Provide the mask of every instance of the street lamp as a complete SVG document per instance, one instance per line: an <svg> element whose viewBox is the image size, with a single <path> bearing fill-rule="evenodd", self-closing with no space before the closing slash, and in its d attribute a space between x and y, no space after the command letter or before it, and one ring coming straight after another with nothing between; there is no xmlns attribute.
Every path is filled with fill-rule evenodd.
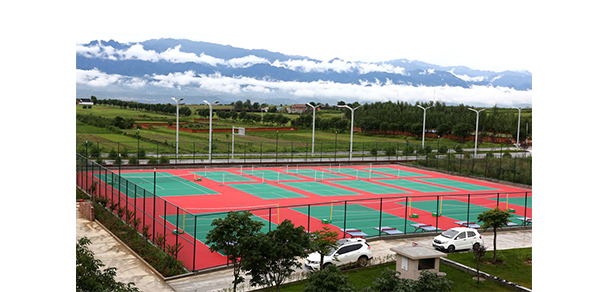
<svg viewBox="0 0 610 292"><path fill-rule="evenodd" d="M313 113L313 119L312 142L312 157L314 153L314 149L315 133L315 120L316 108L317 108L321 105L315 106L309 103L308 103L305 105L312 107Z"/></svg>
<svg viewBox="0 0 610 292"><path fill-rule="evenodd" d="M467 108L470 110L476 112L477 116L476 119L475 136L475 149L474 154L476 159L477 150L478 136L479 112L480 113L481 112L487 109L485 108L484 108L478 111L474 109L471 108Z"/></svg>
<svg viewBox="0 0 610 292"><path fill-rule="evenodd" d="M209 103L206 99L202 101L208 105L209 105L209 111L210 109L209 118L209 163L213 162L212 161L211 159L212 151L212 109L213 105L215 105L219 103L219 101L218 100L213 103Z"/></svg>
<svg viewBox="0 0 610 292"><path fill-rule="evenodd" d="M430 106L425 108L420 105L416 105L420 108L424 110L423 122L423 126L422 143L422 151L424 147L425 132L426 114L427 109L428 109L434 106L435 105Z"/></svg>
<svg viewBox="0 0 610 292"><path fill-rule="evenodd" d="M519 139L520 129L520 125L521 109L523 108L516 107L512 107L518 109L519 114L518 117L518 123L517 134L517 138L516 145L518 149L519 147Z"/></svg>
<svg viewBox="0 0 610 292"><path fill-rule="evenodd" d="M177 163L179 147L179 104L183 99L184 98L177 99L173 97L170 98L176 102L176 163Z"/></svg>
<svg viewBox="0 0 610 292"><path fill-rule="evenodd" d="M355 108L352 108L347 105L338 105L338 107L345 108L347 108L351 110L351 121L350 140L350 146L349 161L353 160L352 159L352 153L353 135L354 115L354 111L360 107L363 105L361 105Z"/></svg>

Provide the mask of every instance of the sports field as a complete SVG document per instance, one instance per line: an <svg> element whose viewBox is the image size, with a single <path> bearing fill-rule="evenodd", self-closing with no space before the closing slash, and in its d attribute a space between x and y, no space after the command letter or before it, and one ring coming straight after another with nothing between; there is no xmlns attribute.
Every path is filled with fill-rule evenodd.
<svg viewBox="0 0 610 292"><path fill-rule="evenodd" d="M121 170L120 179L118 173L93 172L91 178L101 186L100 194L109 197L108 193L122 195L111 198L120 205L129 203L142 213L141 223L153 226L147 232L170 237L169 241L184 244L183 253L180 257L187 267L198 270L227 264L223 254L211 253L205 244L207 234L212 228L212 220L224 218L228 211L251 211L253 219L264 223L263 232L271 231L284 220L289 219L297 226L304 226L307 231L313 232L326 226L340 232L340 237L361 236L370 237L426 231L416 226L426 225L443 230L459 226L456 222L479 223L476 218L479 213L497 207L508 210L514 215L511 221L519 225L532 223L517 218L532 217L532 194L531 190L480 180L449 175L396 164L383 165L329 165L319 166L245 167L190 169L137 170Z"/></svg>

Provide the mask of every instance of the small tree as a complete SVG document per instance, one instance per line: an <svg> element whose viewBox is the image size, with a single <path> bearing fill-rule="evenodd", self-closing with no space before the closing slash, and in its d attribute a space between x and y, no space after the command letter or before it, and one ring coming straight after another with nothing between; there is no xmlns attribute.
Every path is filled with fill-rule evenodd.
<svg viewBox="0 0 610 292"><path fill-rule="evenodd" d="M318 252L321 256L320 261L320 270L324 269L324 255L328 254L331 249L332 248L336 247L339 234L338 231L331 231L328 226L324 226L322 230L317 230L312 233L312 240L310 249L314 252Z"/></svg>
<svg viewBox="0 0 610 292"><path fill-rule="evenodd" d="M480 267L485 256L486 252L486 248L482 245L476 245L473 247L473 251L477 270L477 283L479 283L480 269Z"/></svg>
<svg viewBox="0 0 610 292"><path fill-rule="evenodd" d="M371 291L377 291L410 292L415 292L416 281L411 279L404 279L399 277L400 272L388 268L384 268L381 272L381 277L374 279Z"/></svg>
<svg viewBox="0 0 610 292"><path fill-rule="evenodd" d="M346 275L340 273L340 269L333 265L332 265L327 268L318 272L309 274L307 283L305 285L303 292L313 292L330 291L346 292L357 291L348 281L349 277ZM391 290L384 290L387 291L393 291Z"/></svg>
<svg viewBox="0 0 610 292"><path fill-rule="evenodd" d="M298 268L302 266L298 259L307 255L306 251L310 246L310 235L305 231L303 226L295 227L293 223L289 220L284 220L276 229L267 233L260 233L243 238L240 242L242 246L242 255L241 260L242 268L252 277L250 283L255 285L270 286L275 286L277 292L279 292L279 288L290 275Z"/></svg>
<svg viewBox="0 0 610 292"><path fill-rule="evenodd" d="M417 282L415 286L415 291L437 291L435 292L451 291L453 282L444 277L426 270L421 272Z"/></svg>
<svg viewBox="0 0 610 292"><path fill-rule="evenodd" d="M509 219L512 215L506 210L502 210L499 208L495 208L486 211L477 215L477 220L484 223L482 227L483 230L487 230L489 228L493 228L494 237L493 238L493 248L494 252L493 261L495 264L496 260L496 249L497 229L507 225Z"/></svg>
<svg viewBox="0 0 610 292"><path fill-rule="evenodd" d="M239 275L242 265L239 259L243 255L244 251L240 243L243 238L256 234L263 226L262 222L251 220L251 212L239 212L231 211L224 219L220 218L212 220L213 229L206 236L206 243L213 252L223 251L228 258L233 264L233 273L234 277L233 286L235 292L238 284L244 282L244 278Z"/></svg>
<svg viewBox="0 0 610 292"><path fill-rule="evenodd" d="M86 237L81 237L76 244L76 291L110 291L133 292L140 291L133 282L127 284L115 281L116 271L116 267L111 267L101 270L104 266L101 260L95 258L93 252L86 247L92 242Z"/></svg>

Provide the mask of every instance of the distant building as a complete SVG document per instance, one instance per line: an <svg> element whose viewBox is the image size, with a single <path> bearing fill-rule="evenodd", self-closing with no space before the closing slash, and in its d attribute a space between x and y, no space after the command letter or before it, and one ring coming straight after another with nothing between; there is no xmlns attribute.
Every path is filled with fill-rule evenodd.
<svg viewBox="0 0 610 292"><path fill-rule="evenodd" d="M296 113L300 114L304 112L308 109L307 105L303 104L296 104L292 106L287 108L286 107L287 113Z"/></svg>
<svg viewBox="0 0 610 292"><path fill-rule="evenodd" d="M76 99L76 104L79 105L94 105L93 101L90 99L86 99L82 98L84 99Z"/></svg>

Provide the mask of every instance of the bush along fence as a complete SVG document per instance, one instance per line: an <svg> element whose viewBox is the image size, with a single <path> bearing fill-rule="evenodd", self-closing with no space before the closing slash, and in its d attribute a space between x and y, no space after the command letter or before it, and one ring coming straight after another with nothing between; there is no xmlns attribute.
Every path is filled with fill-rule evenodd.
<svg viewBox="0 0 610 292"><path fill-rule="evenodd" d="M489 209L498 207L517 214L514 218L531 216L532 192L462 194L419 196L400 196L327 202L323 203L283 206L278 205L243 208L235 211L248 211L253 214L253 219L264 223L262 231L267 232L272 230L285 219L289 219L297 226L303 226L310 232L329 226L336 230L356 229L365 233L367 238L374 237L391 236L383 231L384 227L389 227L406 234L424 231L416 224L427 224L434 230L447 226L455 227L455 221L477 222L477 214ZM105 206L126 224L137 230L144 240L154 243L165 252L178 260L191 272L226 266L230 264L223 254L210 251L204 243L214 219L227 217L228 211L218 212L213 208L182 208L155 194L156 176L146 189L121 176L121 170L112 171L77 153L76 158L76 183L79 188L87 192L93 201L103 202ZM514 225L525 225L529 222L513 219ZM342 231L340 237L350 236L346 232Z"/></svg>
<svg viewBox="0 0 610 292"><path fill-rule="evenodd" d="M189 141L179 142L177 154L175 142L141 141L118 142L96 141L77 141L76 152L103 165L136 164L206 164L219 163L223 164L258 163L272 163L329 162L343 163L348 162L409 162L415 165L440 169L462 174L493 178L528 185L532 184L532 159L529 152L507 152L503 146L494 149L494 153L479 152L476 156L472 153L463 151L460 146L452 148L436 145L423 147L419 144L398 142L371 142L353 143L351 159L349 142L321 142L313 144L306 142L243 142L235 143L213 141L211 155L208 142L195 142Z"/></svg>

